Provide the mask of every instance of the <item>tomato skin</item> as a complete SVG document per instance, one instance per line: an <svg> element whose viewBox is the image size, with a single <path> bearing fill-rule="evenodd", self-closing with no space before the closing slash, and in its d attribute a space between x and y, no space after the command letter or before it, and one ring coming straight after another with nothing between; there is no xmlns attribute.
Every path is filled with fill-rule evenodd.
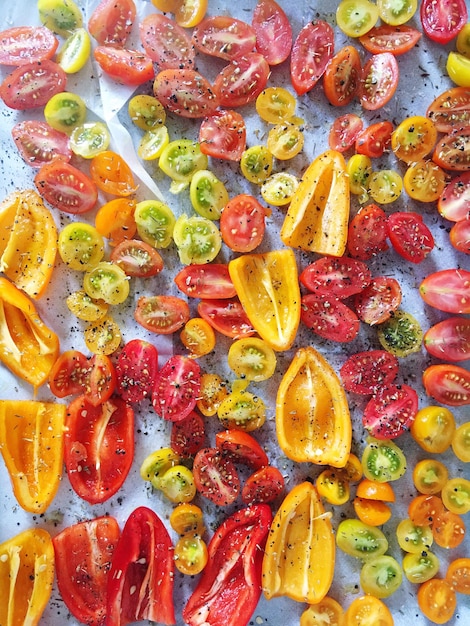
<svg viewBox="0 0 470 626"><path fill-rule="evenodd" d="M393 384L397 376L399 368L399 363L398 358L387 351L383 350L368 350L351 355L343 364L340 370L340 374L344 387L347 391L364 395L371 395L378 392L382 386L387 386Z"/></svg>
<svg viewBox="0 0 470 626"><path fill-rule="evenodd" d="M394 55L387 52L372 55L363 68L361 86L359 94L361 104L364 109L374 111L384 106L394 95L398 85L399 75L399 69L398 64Z"/></svg>
<svg viewBox="0 0 470 626"><path fill-rule="evenodd" d="M416 264L421 263L427 257L434 247L434 240L431 231L424 223L421 215L414 212L395 212L388 216L387 222L389 238L396 252L406 260Z"/></svg>
<svg viewBox="0 0 470 626"><path fill-rule="evenodd" d="M359 260L366 261L372 258L376 255L387 250L388 248L387 238L388 234L387 222L388 218L383 209L374 204L370 204L360 209L358 213L354 216L349 224L347 245L349 254L354 258Z"/></svg>
<svg viewBox="0 0 470 626"><path fill-rule="evenodd" d="M438 200L437 207L440 215L446 219L455 222L463 220L470 214L470 172L465 172L452 178L446 186Z"/></svg>
<svg viewBox="0 0 470 626"><path fill-rule="evenodd" d="M50 29L43 26L22 26L18 27L11 27L0 32L0 65L22 66L29 63L42 61L46 59L52 59L58 47L59 42Z"/></svg>
<svg viewBox="0 0 470 626"><path fill-rule="evenodd" d="M56 94L66 90L67 76L63 69L52 60L45 59L39 62L28 63L18 67L5 77L0 86L0 96L5 104L10 108L18 110L27 110L45 106L51 97Z"/></svg>
<svg viewBox="0 0 470 626"><path fill-rule="evenodd" d="M468 14L466 4L464 0L442 0L438 3L433 0L422 0L420 7L420 18L424 33L432 40L441 44L446 44L456 37L467 21Z"/></svg>
<svg viewBox="0 0 470 626"><path fill-rule="evenodd" d="M255 101L259 94L263 91L266 86L270 72L270 68L267 62L263 56L256 52L251 52L233 60L222 69L215 79L213 88L217 98L221 106L230 108L242 106Z"/></svg>
<svg viewBox="0 0 470 626"><path fill-rule="evenodd" d="M201 118L213 114L219 105L218 96L207 79L193 69L169 69L158 72L154 82L153 91L155 96L169 111L186 118Z"/></svg>
<svg viewBox="0 0 470 626"><path fill-rule="evenodd" d="M98 196L98 192L95 184L87 175L77 168L63 160L57 159L42 166L36 174L34 181L39 194L50 204L60 210L72 214L81 214L89 211L95 206Z"/></svg>
<svg viewBox="0 0 470 626"><path fill-rule="evenodd" d="M120 536L120 528L115 518L110 516L103 516L68 526L53 538L57 583L61 596L69 610L77 620L90 626L104 626L106 613L106 594L109 569L115 548Z"/></svg>
<svg viewBox="0 0 470 626"><path fill-rule="evenodd" d="M462 361L470 359L470 319L456 316L447 318L429 328L426 332L423 339L423 344L427 351L433 356L443 360L455 362Z"/></svg>
<svg viewBox="0 0 470 626"><path fill-rule="evenodd" d="M290 67L291 81L297 94L302 95L311 90L324 73L327 65L333 55L334 49L334 32L330 25L326 22L322 20L315 20L307 23L301 30L297 36L292 46Z"/></svg>
<svg viewBox="0 0 470 626"><path fill-rule="evenodd" d="M362 66L359 53L354 46L345 46L330 59L325 69L323 77L323 84L325 95L332 106L345 106L351 103L358 93L360 86L362 71Z"/></svg>
<svg viewBox="0 0 470 626"><path fill-rule="evenodd" d="M194 47L186 31L173 20L164 15L156 13L152 13L143 19L139 28L141 42L146 53L157 65L160 71L171 69L190 69L194 67L195 54Z"/></svg>
<svg viewBox="0 0 470 626"><path fill-rule="evenodd" d="M145 398L151 396L155 380L158 370L158 350L153 344L141 339L133 339L126 343L120 352L116 364L116 382L117 392L122 399L129 403L136 403L141 401Z"/></svg>
<svg viewBox="0 0 470 626"><path fill-rule="evenodd" d="M152 61L148 56L141 51L121 48L117 48L111 45L100 45L94 49L94 57L103 71L109 76L121 84L132 86L138 86L154 79L155 73Z"/></svg>
<svg viewBox="0 0 470 626"><path fill-rule="evenodd" d="M134 454L134 412L122 399L114 397L95 407L81 395L68 406L66 421L66 430L64 436L64 459L69 479L74 491L83 499L92 504L104 503L121 488L130 470Z"/></svg>
<svg viewBox="0 0 470 626"><path fill-rule="evenodd" d="M220 220L220 229L223 241L233 251L245 253L252 251L260 245L263 239L265 231L265 218L270 213L269 209L262 206L255 197L248 194L239 194L231 199L223 209Z"/></svg>
<svg viewBox="0 0 470 626"><path fill-rule="evenodd" d="M196 360L180 355L171 356L160 370L155 378L152 395L152 404L154 409L164 420L177 421L185 419L193 410L195 406L200 387L201 372Z"/></svg>
<svg viewBox="0 0 470 626"><path fill-rule="evenodd" d="M157 295L155 296L141 296L138 301L134 314L136 321L143 327L152 332L159 334L171 334L181 329L190 317L189 307L186 301L176 296L164 295Z"/></svg>
<svg viewBox="0 0 470 626"><path fill-rule="evenodd" d="M258 0L253 12L252 19L252 26L256 35L256 50L263 55L270 66L278 65L285 61L289 56L292 46L292 29L289 20L281 6L274 0Z"/></svg>
<svg viewBox="0 0 470 626"><path fill-rule="evenodd" d="M449 406L462 406L470 404L470 371L458 365L450 364L437 364L428 366L423 373L423 384L427 394L440 403Z"/></svg>
<svg viewBox="0 0 470 626"><path fill-rule="evenodd" d="M232 161L240 161L243 153L246 148L246 127L244 119L237 111L231 110L217 110L211 115L203 119L200 126L199 135L199 140L200 148L202 153L212 157Z"/></svg>
<svg viewBox="0 0 470 626"><path fill-rule="evenodd" d="M180 290L189 297L204 299L224 299L236 297L236 291L230 276L227 264L217 263L207 263L202 265L198 264L189 265L185 267L176 274L174 281Z"/></svg>
<svg viewBox="0 0 470 626"><path fill-rule="evenodd" d="M403 434L410 426L418 410L418 396L415 390L405 384L397 385L392 384L381 387L377 393L371 398L364 411L363 416L363 426L368 429L371 435L377 439L394 439Z"/></svg>
<svg viewBox="0 0 470 626"><path fill-rule="evenodd" d="M124 47L131 32L136 16L136 8L134 0L122 0L118 3L113 0L102 0L92 13L88 21L88 31L99 45L113 45L119 47Z"/></svg>
<svg viewBox="0 0 470 626"><path fill-rule="evenodd" d="M200 22L193 31L192 42L199 52L203 53L230 61L234 60L248 54L253 51L256 41L256 34L254 30L250 25L243 21L226 15L207 16Z"/></svg>
<svg viewBox="0 0 470 626"><path fill-rule="evenodd" d="M212 325L215 330L226 336L233 338L239 338L254 335L255 331L238 298L208 299L201 300L198 305L198 314Z"/></svg>
<svg viewBox="0 0 470 626"><path fill-rule="evenodd" d="M420 31L410 26L404 25L400 25L394 26L386 24L381 24L380 26L376 26L371 29L364 35L359 38L360 42L366 50L372 54L376 54L385 52L389 52L397 56L405 53L412 49L420 39L422 35Z"/></svg>
<svg viewBox="0 0 470 626"><path fill-rule="evenodd" d="M384 120L370 125L363 129L356 138L355 148L357 153L365 155L371 158L380 158L388 148L391 142L392 133L394 129L393 125L389 120Z"/></svg>
<svg viewBox="0 0 470 626"><path fill-rule="evenodd" d="M355 143L359 134L363 128L363 122L360 117L352 113L348 113L335 119L331 126L328 139L329 148L341 152L345 152L351 148Z"/></svg>
<svg viewBox="0 0 470 626"><path fill-rule="evenodd" d="M191 411L188 416L183 419L172 423L171 436L171 447L173 451L177 453L180 457L187 458L195 456L198 451L205 446L206 434L204 421L201 415L195 411Z"/></svg>
<svg viewBox="0 0 470 626"><path fill-rule="evenodd" d="M299 277L299 281L308 289L313 292L321 294L334 296L340 299L344 299L362 291L366 287L370 284L372 276L368 267L364 262L346 257L334 257L324 256L314 261L304 268Z"/></svg>
<svg viewBox="0 0 470 626"><path fill-rule="evenodd" d="M353 310L351 309L340 300L333 297L328 297L323 294L309 293L301 297L301 321L316 334L326 339L339 342L350 342L356 337L359 331L359 320Z"/></svg>
<svg viewBox="0 0 470 626"><path fill-rule="evenodd" d="M391 314L398 309L402 298L402 293L401 288L397 280L391 277L377 276L372 279L370 284L360 293L355 296L354 303L356 312L360 320L368 324L373 325L380 324L390 318Z"/></svg>
<svg viewBox="0 0 470 626"><path fill-rule="evenodd" d="M215 438L216 446L235 463L242 463L254 470L258 470L270 463L265 452L256 439L247 432L237 429L225 429L227 430L217 432Z"/></svg>
<svg viewBox="0 0 470 626"><path fill-rule="evenodd" d="M194 478L198 492L204 497L219 506L226 506L233 503L236 499L240 491L240 481L238 473L234 463L217 448L202 448L197 453L194 459L193 468Z"/></svg>
<svg viewBox="0 0 470 626"><path fill-rule="evenodd" d="M419 287L420 294L424 301L430 306L442 311L454 314L466 314L470 313L470 271L462 269L453 268L451 269L440 270L427 275L421 283Z"/></svg>
<svg viewBox="0 0 470 626"><path fill-rule="evenodd" d="M459 221L454 224L449 233L449 239L451 244L456 250L465 254L470 254L470 217Z"/></svg>
<svg viewBox="0 0 470 626"><path fill-rule="evenodd" d="M275 467L271 465L266 465L256 471L247 478L241 492L243 502L249 505L256 503L269 503L273 502L281 495L284 488L284 479L280 471Z"/></svg>
<svg viewBox="0 0 470 626"><path fill-rule="evenodd" d="M25 162L31 166L37 168L59 158L67 162L71 160L72 156L72 152L69 145L69 138L66 134L51 127L47 122L36 120L25 120L16 124L12 129L12 137L19 152Z"/></svg>

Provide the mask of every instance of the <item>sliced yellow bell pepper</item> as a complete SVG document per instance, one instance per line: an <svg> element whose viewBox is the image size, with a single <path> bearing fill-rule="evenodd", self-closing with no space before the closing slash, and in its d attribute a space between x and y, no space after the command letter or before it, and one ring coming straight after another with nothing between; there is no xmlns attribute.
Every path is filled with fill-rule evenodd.
<svg viewBox="0 0 470 626"><path fill-rule="evenodd" d="M333 580L336 548L332 525L330 519L331 515L325 512L322 502L314 485L309 482L303 482L293 488L284 500L274 518L268 535L262 567L262 586L265 597L269 599L278 596L286 595L296 601L316 604L326 596Z"/></svg>
<svg viewBox="0 0 470 626"><path fill-rule="evenodd" d="M44 324L33 304L25 294L5 278L0 277L0 360L15 374L35 387L42 385L47 379L51 369L59 354L59 340L56 334Z"/></svg>
<svg viewBox="0 0 470 626"><path fill-rule="evenodd" d="M301 300L296 260L293 251L287 248L267 252L262 254L246 254L238 257L229 262L229 273L241 303L252 325L264 341L274 350L281 351L288 350L293 344L300 320L300 308Z"/></svg>
<svg viewBox="0 0 470 626"><path fill-rule="evenodd" d="M323 255L342 256L346 248L350 203L349 182L345 160L341 153L333 150L327 150L316 158L307 169L303 176L290 204L280 232L281 239L286 245Z"/></svg>
<svg viewBox="0 0 470 626"><path fill-rule="evenodd" d="M308 346L297 351L281 381L276 398L276 430L279 444L286 457L299 462L308 462L336 467L344 467L348 460L351 446L352 430L350 414L346 395L338 376L327 360L312 347Z"/></svg>
<svg viewBox="0 0 470 626"><path fill-rule="evenodd" d="M27 530L0 544L0 620L1 626L34 626L38 624L47 605L51 594L54 576L54 552L52 540L48 532L40 527Z"/></svg>
<svg viewBox="0 0 470 626"><path fill-rule="evenodd" d="M0 270L18 287L34 299L39 298L44 292L50 280L56 257L58 236L57 229L52 213L46 207L40 195L33 190L26 190L12 193L0 203Z"/></svg>
<svg viewBox="0 0 470 626"><path fill-rule="evenodd" d="M66 405L28 400L0 400L0 450L12 481L13 490L18 503L26 510L33 513L42 513L48 508L56 493L61 479L63 467L63 440Z"/></svg>

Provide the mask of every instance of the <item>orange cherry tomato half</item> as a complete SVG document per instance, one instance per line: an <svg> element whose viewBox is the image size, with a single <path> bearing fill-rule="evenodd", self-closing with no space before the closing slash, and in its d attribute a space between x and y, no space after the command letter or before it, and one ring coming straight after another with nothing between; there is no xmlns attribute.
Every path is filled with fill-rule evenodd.
<svg viewBox="0 0 470 626"><path fill-rule="evenodd" d="M436 624L444 624L448 622L454 614L457 603L456 594L449 582L444 579L433 578L421 585L418 591L417 597L419 606L426 618Z"/></svg>
<svg viewBox="0 0 470 626"><path fill-rule="evenodd" d="M100 153L91 159L90 168L90 174L92 179L99 189L112 195L127 197L135 193L138 187L135 183L132 171L123 158L118 154L110 150L107 150Z"/></svg>

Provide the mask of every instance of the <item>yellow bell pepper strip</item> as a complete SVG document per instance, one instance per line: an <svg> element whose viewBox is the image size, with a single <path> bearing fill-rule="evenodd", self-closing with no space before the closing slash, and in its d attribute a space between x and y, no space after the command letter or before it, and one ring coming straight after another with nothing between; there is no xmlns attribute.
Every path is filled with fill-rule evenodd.
<svg viewBox="0 0 470 626"><path fill-rule="evenodd" d="M340 257L345 253L346 245L350 206L350 197L349 184L344 157L339 151L327 150L316 158L306 170L293 196L280 232L281 240L288 246L320 254Z"/></svg>
<svg viewBox="0 0 470 626"><path fill-rule="evenodd" d="M262 568L262 585L264 594L267 599L285 595L296 601L315 604L321 601L329 591L333 579L336 549L332 525L330 520L331 514L325 512L322 502L314 485L306 481L292 489L283 501L272 522L266 545Z"/></svg>
<svg viewBox="0 0 470 626"><path fill-rule="evenodd" d="M345 466L349 458L352 434L351 418L345 392L337 375L327 360L312 347L309 346L298 350L283 377L279 386L276 401L276 428L279 445L287 457L298 462L308 462L340 468Z"/></svg>
<svg viewBox="0 0 470 626"><path fill-rule="evenodd" d="M34 626L38 624L47 605L51 594L54 576L54 552L52 540L48 532L40 528L31 528L0 544L0 596L2 600L0 604L0 625L5 626Z"/></svg>
<svg viewBox="0 0 470 626"><path fill-rule="evenodd" d="M12 193L0 203L0 270L18 287L35 300L41 297L49 283L56 257L58 233L54 218L38 193L33 190L27 190Z"/></svg>
<svg viewBox="0 0 470 626"><path fill-rule="evenodd" d="M48 379L50 371L59 354L59 340L57 336L41 319L34 305L25 294L6 278L0 276L0 360L15 374L36 388L41 385Z"/></svg>
<svg viewBox="0 0 470 626"><path fill-rule="evenodd" d="M273 350L280 351L288 350L293 344L300 320L300 304L301 304L297 265L293 251L286 248L259 254L248 254L242 255L229 262L229 273L240 301L253 327L261 337Z"/></svg>
<svg viewBox="0 0 470 626"><path fill-rule="evenodd" d="M0 450L10 476L15 496L21 507L32 513L43 513L48 507L56 494L61 478L63 465L63 439L66 405L30 400L0 400Z"/></svg>

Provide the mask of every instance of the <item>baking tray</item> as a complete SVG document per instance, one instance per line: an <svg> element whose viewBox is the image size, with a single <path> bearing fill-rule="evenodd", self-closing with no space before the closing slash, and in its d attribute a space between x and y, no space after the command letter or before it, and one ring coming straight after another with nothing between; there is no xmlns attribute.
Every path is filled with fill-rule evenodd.
<svg viewBox="0 0 470 626"><path fill-rule="evenodd" d="M0 462L0 543L24 529L36 525L47 529L53 536L70 524L104 514L114 515L122 527L132 509L142 504L154 508L176 540L168 521L173 506L139 478L139 466L148 453L169 443L170 424L162 421L146 403L136 408L136 445L134 465L121 491L104 504L91 506L74 494L64 472L58 494L45 514L38 516L27 513L15 501L4 465ZM177 214L192 212L187 192L172 196L168 182L154 163L143 164L134 153L140 133L130 124L126 105L134 90L119 86L102 76L91 59L80 74L69 76L67 89L79 93L87 103L89 119L104 119L112 132L112 148L127 157L139 182L138 198L162 197ZM446 316L426 306L418 295L419 282L430 272L450 267L468 267L468 257L456 253L449 244L448 234L451 224L440 218L434 205L419 204L404 196L385 210L417 210L435 236L436 248L420 266L405 263L391 249L369 263L372 273L397 277L404 291L402 309L414 314L425 330ZM363 117L365 125L387 118L396 124L409 115L423 114L433 98L452 85L445 72L446 54L454 45L437 46L423 37L413 50L398 58L401 80L396 94L384 108L376 112L363 111L357 101L346 109ZM293 349L279 354L277 372L271 380L252 387L267 402L268 420L257 434L271 460L285 475L287 489L307 478L313 481L321 469L311 464L295 464L281 455L273 426L276 388L297 347L311 344L325 356L337 371L349 354L379 346L375 331L363 324L357 338L348 345L325 341L301 327ZM165 271L155 279L132 279L129 301L113 310L122 328L124 342L138 336L156 343L162 364L173 352L185 352L179 340L153 335L135 324L132 314L137 297L145 293L176 293L172 277L182 267L172 246L164 253ZM305 120L305 148L292 162L276 163L275 170L286 169L300 175L315 156L326 150L328 129L335 117L347 111L329 106L319 83L310 93L298 98L297 115ZM59 334L62 350L74 348L87 352L83 339L81 322L71 318L64 303L65 297L80 286L81 276L66 271L59 260L50 285L37 307L44 320ZM17 112L0 105L0 187L2 197L13 190L33 187L33 172L17 155L9 132L15 122L29 118L41 119L43 111ZM278 0L291 20L295 36L307 21L322 17L335 28L335 49L352 42L335 26L335 12L338 2L330 0L295 1ZM306 605L285 598L261 599L250 623L295 626ZM359 563L338 550L335 576L330 594L346 607L359 594ZM429 624L417 608L416 587L405 580L398 592L386 600L397 626ZM393 518L383 527L390 544L389 553L402 560L394 531L415 492L410 471L394 485L397 497ZM423 350L400 361L400 379L418 390L421 407L432 403L422 388L421 373L433 361ZM14 25L39 24L34 1L20 0L14 3L2 3L0 14L2 29ZM212 161L211 166L233 195L243 192L258 194L258 189L240 177L237 164ZM49 626L76 625L55 588L40 623ZM33 398L33 390L2 366L0 370L0 398ZM209 0L208 14L226 13L250 22L255 0L239 0L235 3ZM248 128L248 146L265 142L269 126L259 119L252 104L242 109ZM349 396L354 431L353 451L360 455L366 441L360 418L365 402L357 396ZM209 539L218 524L241 504L222 509L199 497L196 501L204 510ZM214 363L232 381L225 356L230 341L219 335L215 354L200 359L201 368L210 371ZM181 610L196 581L176 572L174 597L178 625L183 624ZM282 246L278 233L285 214L275 207L260 251ZM197 138L197 122L167 116L171 138ZM427 456L406 433L397 442L407 454L408 466ZM468 535L462 546L452 551L434 548L441 561L441 577L450 559L470 555ZM290 87L288 63L273 69L268 85ZM451 624L470 624L470 607L467 597L459 596L458 608ZM449 451L440 457L448 465L451 475L468 474L468 469ZM335 529L342 518L355 516L351 505L331 507ZM212 79L223 64L198 58L198 66ZM388 153L375 163L375 167L404 168ZM136 0L139 18L155 10L149 1ZM98 2L79 1L85 22ZM315 256L297 252L299 270L311 262ZM54 400L46 384L37 391L37 400ZM206 420L210 442L219 426L216 418ZM468 420L468 408L454 409L457 424ZM59 228L74 218L54 212ZM232 257L224 247L218 259L227 261ZM138 44L138 30L134 26L131 44ZM94 212L79 217L93 223ZM416 14L410 24L420 29L419 18ZM0 73L2 80L9 70L2 67ZM150 93L150 84L138 90ZM352 213L359 209L353 198ZM189 302L194 314L197 303Z"/></svg>

